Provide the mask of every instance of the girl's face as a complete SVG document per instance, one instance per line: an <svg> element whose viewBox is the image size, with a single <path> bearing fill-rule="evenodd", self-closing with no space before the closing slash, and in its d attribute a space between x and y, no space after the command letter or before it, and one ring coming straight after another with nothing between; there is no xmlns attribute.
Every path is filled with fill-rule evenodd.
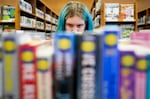
<svg viewBox="0 0 150 99"><path fill-rule="evenodd" d="M80 17L76 15L72 17L71 17L66 20L65 30L69 32L84 32L85 28L85 21Z"/></svg>

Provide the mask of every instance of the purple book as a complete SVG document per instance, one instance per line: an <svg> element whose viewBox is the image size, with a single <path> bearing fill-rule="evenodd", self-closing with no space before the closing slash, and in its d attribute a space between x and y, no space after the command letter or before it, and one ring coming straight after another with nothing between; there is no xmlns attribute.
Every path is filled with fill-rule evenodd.
<svg viewBox="0 0 150 99"><path fill-rule="evenodd" d="M119 95L119 99L134 99L134 76L135 60L135 56L133 51L120 51L120 80Z"/></svg>

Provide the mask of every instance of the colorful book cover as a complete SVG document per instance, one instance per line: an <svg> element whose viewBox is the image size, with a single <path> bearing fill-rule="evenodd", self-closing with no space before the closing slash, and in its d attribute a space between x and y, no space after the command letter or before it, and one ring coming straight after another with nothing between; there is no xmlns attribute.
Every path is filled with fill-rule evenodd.
<svg viewBox="0 0 150 99"><path fill-rule="evenodd" d="M119 3L105 3L105 13L104 11L105 15L105 20L108 21L118 21L119 15Z"/></svg>
<svg viewBox="0 0 150 99"><path fill-rule="evenodd" d="M51 50L50 46L42 45L38 48L37 47L36 57L37 55L36 59L37 67L37 85L38 89L37 87L38 90L37 95L38 95L38 99L53 99L52 92L52 57L53 53L51 53L52 48Z"/></svg>
<svg viewBox="0 0 150 99"><path fill-rule="evenodd" d="M135 99L134 96L134 80L135 82L134 78L135 64L136 58L135 60L135 55L133 51L120 51L120 79L119 86L120 84L119 91L119 99Z"/></svg>
<svg viewBox="0 0 150 99"><path fill-rule="evenodd" d="M54 57L54 91L55 89L54 93L55 97L54 99L76 99L74 93L74 76L75 60L75 34L73 33L55 33L54 38L54 50L55 48Z"/></svg>
<svg viewBox="0 0 150 99"><path fill-rule="evenodd" d="M5 21L13 22L15 19L15 7L14 6L4 5L6 6L2 6L2 12L3 16L2 14L2 20Z"/></svg>
<svg viewBox="0 0 150 99"><path fill-rule="evenodd" d="M101 98L102 99L118 99L119 95L119 70L120 72L119 65L119 55L118 44L118 40L120 32L119 28L116 26L107 26L106 28L105 26L102 37L103 38L102 43L102 55L101 53L102 57L102 78L101 83L102 81L102 86L101 91L102 89Z"/></svg>
<svg viewBox="0 0 150 99"><path fill-rule="evenodd" d="M120 4L120 14L121 20L126 21L134 21L135 20L134 9L134 4Z"/></svg>
<svg viewBox="0 0 150 99"><path fill-rule="evenodd" d="M17 35L15 34L16 35L12 34L7 34L9 35L4 35L2 38L3 43L2 47L3 45L3 64L4 68L3 66L4 70L3 69L4 73L4 87L3 85L4 91L4 99L20 99L19 96L19 73L18 66L19 68L18 63L18 44Z"/></svg>
<svg viewBox="0 0 150 99"><path fill-rule="evenodd" d="M135 99L146 99L146 90L147 76L147 71L146 73L148 66L148 64L146 59L146 55L144 55L136 54L136 63L135 67L136 65L135 72L135 79L134 77L135 81L135 86L134 84L135 88L135 94L134 92L135 96Z"/></svg>
<svg viewBox="0 0 150 99"><path fill-rule="evenodd" d="M19 65L20 69L19 67L20 75L20 99L37 99L37 79L36 75L37 75L36 69L37 71L36 66L36 46L33 46L26 44L22 45L20 45L19 48Z"/></svg>
<svg viewBox="0 0 150 99"><path fill-rule="evenodd" d="M86 34L85 32L85 34L77 36L78 44L78 51L77 58L78 62L77 69L77 99L96 99L100 98L100 83L101 73L100 75L101 70L100 63L101 61L100 54L101 36L98 34Z"/></svg>

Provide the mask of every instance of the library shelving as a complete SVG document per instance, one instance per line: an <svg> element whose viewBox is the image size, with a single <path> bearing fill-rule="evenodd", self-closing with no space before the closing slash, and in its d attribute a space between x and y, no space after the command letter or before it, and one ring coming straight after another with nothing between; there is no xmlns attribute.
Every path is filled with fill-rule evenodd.
<svg viewBox="0 0 150 99"><path fill-rule="evenodd" d="M135 0L118 0L114 1L110 0L102 0L101 10L100 14L101 12L101 26L110 25L116 25L120 26L122 30L122 34L120 34L121 38L127 38L129 37L131 32L136 30L137 28L137 19L136 8L136 4Z"/></svg>
<svg viewBox="0 0 150 99"><path fill-rule="evenodd" d="M138 25L138 30L145 29L149 29L150 27L150 8L148 8L144 10L138 12L138 22L137 27Z"/></svg>
<svg viewBox="0 0 150 99"><path fill-rule="evenodd" d="M44 4L42 0L6 0L2 2L1 2L0 6L1 8L0 13L1 11L0 24L3 28L3 25L7 24L11 24L10 23L14 25L14 30L27 30L38 31L43 32L50 33L56 30L57 25L57 21L58 17L48 6ZM3 16L6 12L3 11L3 7L5 6L14 8L14 19L12 20L7 20L7 17L5 18L6 20L4 20Z"/></svg>

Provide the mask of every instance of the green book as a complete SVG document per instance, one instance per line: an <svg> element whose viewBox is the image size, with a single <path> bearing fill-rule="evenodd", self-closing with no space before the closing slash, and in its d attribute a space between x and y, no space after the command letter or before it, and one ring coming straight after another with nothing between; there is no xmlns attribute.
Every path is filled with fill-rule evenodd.
<svg viewBox="0 0 150 99"><path fill-rule="evenodd" d="M14 21L15 17L15 8L16 7L12 6L4 5L6 6L2 6L2 12L3 16L2 14L2 20L10 21Z"/></svg>

